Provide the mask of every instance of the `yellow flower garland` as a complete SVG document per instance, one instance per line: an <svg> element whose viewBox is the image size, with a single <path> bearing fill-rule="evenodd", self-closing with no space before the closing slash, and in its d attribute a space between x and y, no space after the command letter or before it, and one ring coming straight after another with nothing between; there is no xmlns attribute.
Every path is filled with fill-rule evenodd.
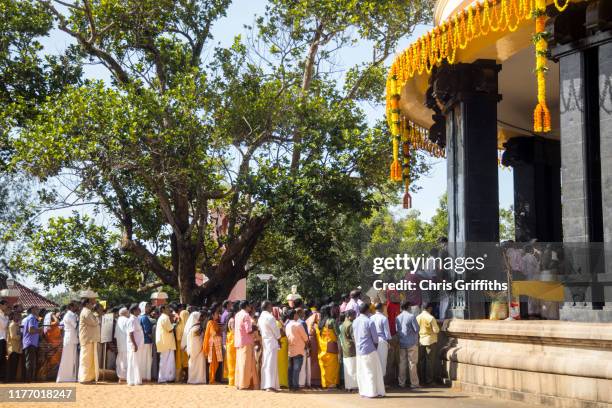
<svg viewBox="0 0 612 408"><path fill-rule="evenodd" d="M551 115L546 103L546 88L545 75L547 70L546 57L548 46L546 39L547 35L545 28L545 24L547 19L546 12L546 0L536 0L536 7L533 13L536 25L535 33L533 37L533 41L535 45L536 63L536 67L535 71L537 80L537 97L538 103L534 111L534 132L549 132L551 129Z"/></svg>
<svg viewBox="0 0 612 408"><path fill-rule="evenodd" d="M386 87L387 116L393 140L393 163L391 167L391 179L398 181L402 180L402 171L399 159L400 133L408 129L409 135L410 149L426 150L435 157L444 157L445 151L428 139L428 130L420 127L407 119L400 116L399 104L400 92L408 80L425 72L429 74L435 66L445 61L451 64L455 64L457 49L465 49L472 40L491 32L516 31L521 22L534 17L536 25L534 40L536 53L537 103L534 113L534 130L538 132L547 132L551 130L550 112L546 104L546 86L545 82L547 45L545 28L546 16L546 0L484 0L468 7L437 26L415 41L412 45L395 57L388 75ZM566 0L562 6L559 0L553 0L556 8L562 13L569 5L572 0Z"/></svg>

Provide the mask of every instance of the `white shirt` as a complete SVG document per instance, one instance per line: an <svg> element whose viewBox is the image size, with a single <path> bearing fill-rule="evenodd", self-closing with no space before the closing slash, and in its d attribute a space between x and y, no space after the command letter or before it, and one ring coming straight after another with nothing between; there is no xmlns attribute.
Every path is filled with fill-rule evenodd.
<svg viewBox="0 0 612 408"><path fill-rule="evenodd" d="M6 340L7 338L7 330L9 322L8 316L5 315L4 312L0 311L0 340Z"/></svg>
<svg viewBox="0 0 612 408"><path fill-rule="evenodd" d="M123 316L119 316L116 323L115 332L115 336L117 347L117 352L127 352L128 333L127 333L128 317Z"/></svg>
<svg viewBox="0 0 612 408"><path fill-rule="evenodd" d="M61 323L64 328L64 332L63 345L70 345L79 344L79 335L77 326L78 324L78 318L76 314L68 309L63 318Z"/></svg>
<svg viewBox="0 0 612 408"><path fill-rule="evenodd" d="M258 325L259 329L263 342L265 348L271 350L275 350L279 349L278 339L280 339L280 330L276 324L276 320L271 313L267 311L263 311L260 316L258 320Z"/></svg>
<svg viewBox="0 0 612 408"><path fill-rule="evenodd" d="M144 335L142 327L138 316L130 315L126 327L126 342L132 350L132 343L129 337L130 333L133 333L134 339L137 345L140 349L144 342Z"/></svg>

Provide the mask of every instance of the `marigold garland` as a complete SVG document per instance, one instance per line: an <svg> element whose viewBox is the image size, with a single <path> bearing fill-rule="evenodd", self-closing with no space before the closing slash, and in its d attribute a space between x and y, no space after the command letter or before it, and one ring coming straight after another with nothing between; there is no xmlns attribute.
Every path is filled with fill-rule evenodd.
<svg viewBox="0 0 612 408"><path fill-rule="evenodd" d="M451 64L455 63L457 49L466 49L471 41L490 32L516 31L522 21L534 18L537 25L533 39L536 51L537 106L534 111L534 130L540 132L550 132L550 113L546 103L545 75L546 71L547 34L545 30L546 14L546 0L484 0L471 5L440 24L421 37L396 57L391 67L387 80L387 116L393 140L394 160L391 169L391 178L397 181L401 180L402 167L399 162L399 137L404 128L416 130L410 132L410 150L422 149L437 157L444 157L444 151L428 139L428 130L420 127L407 119L402 117L399 108L400 91L408 80L416 75L421 75L425 72L429 74L435 66L445 61ZM572 0L567 0L561 5L562 0L553 0L555 7L562 13L569 5Z"/></svg>
<svg viewBox="0 0 612 408"><path fill-rule="evenodd" d="M545 77L547 69L546 60L546 56L548 47L547 40L548 34L545 30L545 24L547 19L546 10L546 0L536 0L536 5L533 14L535 21L535 33L533 37L533 41L535 46L536 64L535 72L537 81L537 99L538 103L534 111L534 132L549 132L551 129L551 115L546 103L546 86Z"/></svg>

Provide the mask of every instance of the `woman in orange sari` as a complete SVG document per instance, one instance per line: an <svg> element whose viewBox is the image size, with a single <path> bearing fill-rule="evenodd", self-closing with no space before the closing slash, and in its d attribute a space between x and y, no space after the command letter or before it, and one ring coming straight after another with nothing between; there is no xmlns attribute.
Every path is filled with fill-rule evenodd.
<svg viewBox="0 0 612 408"><path fill-rule="evenodd" d="M38 378L42 380L48 380L54 378L56 378L61 358L63 339L61 329L59 325L60 322L56 311L46 313L43 324L44 329L43 330L44 335L41 344L39 355L42 359L39 368Z"/></svg>
<svg viewBox="0 0 612 408"><path fill-rule="evenodd" d="M203 344L203 352L209 364L209 384L216 384L216 375L219 365L223 360L222 337L220 322L220 311L218 306L214 306L211 310L211 317L207 324Z"/></svg>

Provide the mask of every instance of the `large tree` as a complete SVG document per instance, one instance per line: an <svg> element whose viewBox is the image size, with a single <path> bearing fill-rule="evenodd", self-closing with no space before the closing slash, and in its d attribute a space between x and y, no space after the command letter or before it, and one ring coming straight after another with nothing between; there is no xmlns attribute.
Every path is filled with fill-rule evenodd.
<svg viewBox="0 0 612 408"><path fill-rule="evenodd" d="M75 271L98 265L104 274L127 259L145 272L139 285L167 285L177 288L184 302L225 297L236 282L247 275L249 259L266 229L273 226L287 235L301 232L338 216L363 217L393 190L386 179L387 140L381 124L370 128L360 102L369 101L381 102L384 85L384 63L401 38L411 33L416 24L430 20L430 1L296 1L271 0L266 12L251 29L250 42L238 38L229 50L211 46L213 27L226 13L230 0L90 0L66 1L38 0L58 28L74 40L78 54L108 70L110 81L88 79L38 103L39 112L16 131L14 166L44 181L58 179L63 186L44 196L48 205L66 206L87 205L111 221L105 225L96 219L64 218L33 234L33 243L20 259L48 284L99 285L99 270L70 274L49 266L67 264ZM368 41L373 58L347 70L340 78L334 73L337 54L359 40ZM49 252L61 239L86 250L74 251L62 243L59 251ZM209 279L200 287L195 284L195 272L200 271ZM101 240L87 252L91 233Z"/></svg>

